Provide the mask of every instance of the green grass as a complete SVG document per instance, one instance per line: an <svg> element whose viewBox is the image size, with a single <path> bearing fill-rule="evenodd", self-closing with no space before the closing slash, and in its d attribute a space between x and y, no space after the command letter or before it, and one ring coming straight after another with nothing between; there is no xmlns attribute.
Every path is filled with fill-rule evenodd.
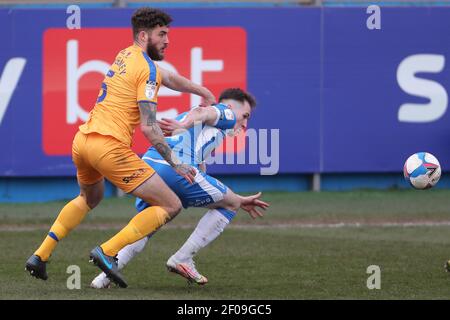
<svg viewBox="0 0 450 320"><path fill-rule="evenodd" d="M210 282L207 286L188 286L183 279L165 271L165 260L179 248L188 236L204 211L199 209L185 211L152 238L147 248L123 271L130 286L126 289L92 290L88 285L98 270L87 262L89 250L113 235L133 215L132 198L105 200L82 225L89 227L77 229L59 245L48 266L49 279L45 282L32 278L23 270L25 261L42 240L48 227L64 203L60 202L41 204L0 204L0 249L2 260L0 267L0 299L448 299L450 295L450 275L443 272L443 264L450 256L450 226L384 227L377 224L383 222L450 221L450 191L431 190L427 191L372 191L329 193L268 193L263 197L272 204L264 219L254 221L241 212L220 238L201 252L196 259L198 269L209 278ZM81 269L82 290L69 290L66 286L68 275L65 269L70 265L78 265ZM366 268L371 265L378 265L381 269L381 290L369 290L366 286L367 277ZM306 227L301 224L334 223L338 222L361 222L361 227ZM102 229L94 230L102 224Z"/></svg>

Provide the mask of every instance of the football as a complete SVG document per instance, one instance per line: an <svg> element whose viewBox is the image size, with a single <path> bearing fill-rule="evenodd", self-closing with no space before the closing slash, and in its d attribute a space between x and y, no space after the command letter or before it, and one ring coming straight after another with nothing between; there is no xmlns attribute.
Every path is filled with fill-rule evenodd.
<svg viewBox="0 0 450 320"><path fill-rule="evenodd" d="M431 154L427 152L419 152L410 156L406 161L404 165L404 176L407 181L416 189L427 189L433 187L439 181L441 174L441 167L436 157Z"/></svg>

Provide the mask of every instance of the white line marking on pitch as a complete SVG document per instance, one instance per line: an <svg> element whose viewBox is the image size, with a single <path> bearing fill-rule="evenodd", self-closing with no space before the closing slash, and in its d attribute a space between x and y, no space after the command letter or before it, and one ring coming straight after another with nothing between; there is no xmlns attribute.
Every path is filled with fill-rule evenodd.
<svg viewBox="0 0 450 320"><path fill-rule="evenodd" d="M408 222L352 222L330 223L306 223L300 222L267 224L263 225L253 224L231 224L226 228L237 229L275 229L289 229L302 228L309 229L318 228L352 228L375 227L427 227L435 227L450 226L450 221L412 221ZM28 231L45 230L49 228L49 226L43 225L0 225L0 231ZM94 223L90 225L79 226L77 230L103 230L120 229L124 225L114 224L96 224ZM194 229L196 225L195 224L173 225L168 225L164 226L164 229Z"/></svg>

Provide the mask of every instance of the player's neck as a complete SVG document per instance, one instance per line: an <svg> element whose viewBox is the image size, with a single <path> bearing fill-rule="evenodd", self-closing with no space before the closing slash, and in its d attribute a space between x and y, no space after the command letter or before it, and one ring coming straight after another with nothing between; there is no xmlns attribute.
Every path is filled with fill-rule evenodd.
<svg viewBox="0 0 450 320"><path fill-rule="evenodd" d="M146 50L145 51L145 46L141 43L137 42L139 41L134 41L133 44L134 46L139 48L143 51L145 52Z"/></svg>

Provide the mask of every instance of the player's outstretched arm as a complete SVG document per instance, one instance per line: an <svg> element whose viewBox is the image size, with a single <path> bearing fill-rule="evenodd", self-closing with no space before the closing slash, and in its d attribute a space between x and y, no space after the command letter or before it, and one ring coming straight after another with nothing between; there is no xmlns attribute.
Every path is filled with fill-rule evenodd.
<svg viewBox="0 0 450 320"><path fill-rule="evenodd" d="M188 129L192 127L196 123L200 123L213 126L217 121L218 115L216 109L211 106L206 107L198 107L190 110L182 122L176 120L164 118L157 122L166 135L173 135L176 130L184 129Z"/></svg>
<svg viewBox="0 0 450 320"><path fill-rule="evenodd" d="M223 199L208 206L209 209L224 208L236 212L240 208L247 212L253 219L263 216L263 212L260 211L259 208L266 210L270 205L264 201L260 200L262 193L260 192L256 194L249 196L242 196L238 194L233 192L229 187Z"/></svg>
<svg viewBox="0 0 450 320"><path fill-rule="evenodd" d="M254 219L258 217L262 217L263 213L257 209L258 207L264 209L264 210L268 208L269 204L261 200L260 199L262 193L260 192L256 194L251 196L246 196L248 197L237 195L240 199L240 207L244 210Z"/></svg>
<svg viewBox="0 0 450 320"><path fill-rule="evenodd" d="M184 77L175 73L159 67L160 72L162 77L162 84L167 87L173 90L181 92L186 92L198 95L204 99L204 102L207 106L215 103L217 98L212 94L210 90L205 87L198 85Z"/></svg>
<svg viewBox="0 0 450 320"><path fill-rule="evenodd" d="M139 102L139 106L141 118L141 129L143 133L150 142L161 155L174 169L177 173L185 178L191 183L193 183L196 172L194 168L186 164L182 164L174 153L167 144L164 138L163 133L156 120L156 104L149 102L143 101Z"/></svg>

